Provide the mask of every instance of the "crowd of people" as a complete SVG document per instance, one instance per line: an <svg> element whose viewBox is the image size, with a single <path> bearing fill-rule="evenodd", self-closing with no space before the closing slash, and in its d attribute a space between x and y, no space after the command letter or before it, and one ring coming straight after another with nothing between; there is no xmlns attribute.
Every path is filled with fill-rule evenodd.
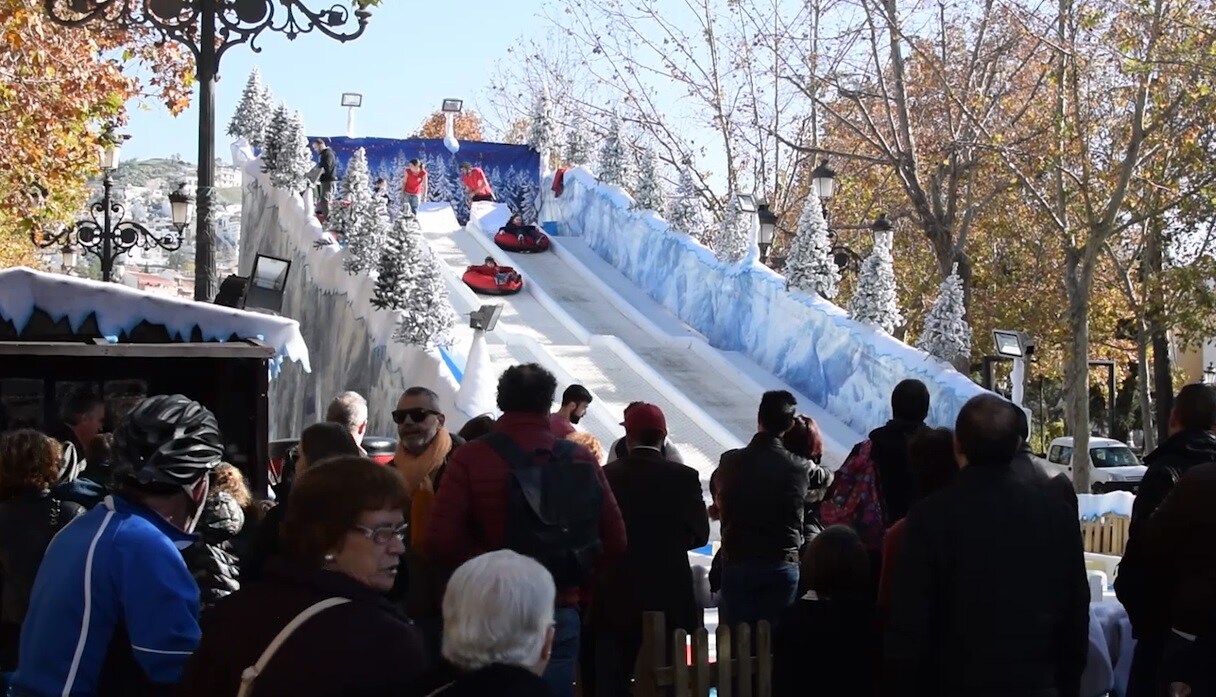
<svg viewBox="0 0 1216 697"><path fill-rule="evenodd" d="M711 505L705 506L699 473L682 463L659 406L635 401L623 413L624 436L606 448L578 427L594 397L579 384L566 388L553 411L558 382L539 365L509 367L498 381L498 417L477 417L453 434L436 393L423 385L407 388L390 410L399 439L392 463L379 465L362 450L371 405L355 392L337 396L322 422L305 428L268 500L255 500L240 470L223 462L225 440L213 413L183 395L148 396L104 435L105 402L85 392L65 400L62 424L43 432L0 427L0 665L11 697L203 695L537 695L608 697L630 694L646 610L665 613L667 629L697 630L714 606L723 625L772 625L772 694L1098 697L1086 681L1091 610L1076 499L1067 478L1052 477L1029 449L1026 413L995 394L974 397L959 413L953 430L927 427L930 392L915 379L898 384L891 396L892 419L869 434L834 473L820 464L824 438L787 391L766 392L759 401L756 434L744 447L724 453L709 482ZM1216 487L1216 390L1189 384L1176 398L1168 438L1150 457L1116 587L1138 639L1129 697L1212 694L1213 630L1216 626L1216 518L1209 503ZM709 570L690 567L688 552L708 544L711 518L721 522L721 543Z"/></svg>

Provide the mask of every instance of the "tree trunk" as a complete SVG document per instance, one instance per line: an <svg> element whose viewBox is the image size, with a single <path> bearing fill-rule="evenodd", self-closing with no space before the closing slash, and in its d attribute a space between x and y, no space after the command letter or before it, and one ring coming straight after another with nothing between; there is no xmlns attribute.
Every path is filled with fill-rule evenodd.
<svg viewBox="0 0 1216 697"><path fill-rule="evenodd" d="M1162 442L1169 437L1169 427L1170 417L1173 405L1173 386L1168 336L1165 330L1154 320L1152 333L1153 363L1153 389L1155 393L1156 419L1156 433L1158 442Z"/></svg>
<svg viewBox="0 0 1216 697"><path fill-rule="evenodd" d="M1141 428L1143 432L1143 449L1146 454L1155 448L1158 441L1154 427L1153 402L1151 396L1151 389L1152 380L1149 371L1148 349L1149 337L1147 325L1144 321L1139 321L1137 327L1137 365L1138 369L1137 382L1138 403L1141 415Z"/></svg>
<svg viewBox="0 0 1216 697"><path fill-rule="evenodd" d="M1065 366L1064 385L1066 419L1074 441L1072 457L1072 477L1075 489L1079 493L1090 493L1089 442L1090 423L1089 402L1089 369L1088 360L1089 342L1088 297L1092 279L1092 269L1081 261L1081 253L1077 250L1068 250L1067 255L1064 281L1068 305L1067 316L1070 338Z"/></svg>

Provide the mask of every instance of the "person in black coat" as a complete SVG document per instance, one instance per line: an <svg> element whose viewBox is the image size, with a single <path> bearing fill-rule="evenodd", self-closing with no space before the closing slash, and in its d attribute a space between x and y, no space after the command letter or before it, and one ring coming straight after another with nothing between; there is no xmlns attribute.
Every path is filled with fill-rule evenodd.
<svg viewBox="0 0 1216 697"><path fill-rule="evenodd" d="M822 531L806 546L801 569L806 593L786 611L774 629L772 642L773 662L772 697L802 697L806 695L837 695L853 697L868 697L875 694L881 658L881 639L875 605L870 586L869 556L857 533L847 526L835 525Z"/></svg>
<svg viewBox="0 0 1216 697"><path fill-rule="evenodd" d="M694 593L687 552L707 544L710 530L698 473L690 467L665 460L660 451L668 433L665 418L660 408L652 404L641 404L626 412L625 422L628 456L605 465L604 472L621 511L630 543L624 560L599 575L593 597L592 624L596 637L596 697L628 696L642 633L641 618L643 611L665 612L667 630L683 629L691 633L703 625Z"/></svg>
<svg viewBox="0 0 1216 697"><path fill-rule="evenodd" d="M232 542L241 531L245 523L244 511L235 499L227 493L219 492L208 497L204 504L204 509L196 530L199 540L184 551L183 555L189 570L199 585L201 606L204 611L219 600L238 590L240 586L239 560L232 551Z"/></svg>
<svg viewBox="0 0 1216 697"><path fill-rule="evenodd" d="M870 432L868 437L872 445L871 458L876 467L885 523L888 527L906 516L913 499L913 480L907 457L908 445L913 437L927 429L925 422L929 412L930 398L926 387L920 380L908 379L897 384L891 395L892 418L884 425Z"/></svg>
<svg viewBox="0 0 1216 697"><path fill-rule="evenodd" d="M720 507L722 546L725 551L720 600L720 622L729 626L745 623L752 625L761 620L774 622L795 599L799 577L799 551L802 545L805 505L809 491L827 489L833 477L828 470L789 452L782 443L782 436L794 426L797 400L788 391L770 391L763 395L758 412L758 432L746 447L724 453L720 461Z"/></svg>
<svg viewBox="0 0 1216 697"><path fill-rule="evenodd" d="M1067 475L1053 471L1047 462L1034 454L1029 445L1029 420L1025 411L1011 402L1009 407L1014 410L1018 421L1021 444L1011 463L1014 473L1028 481L1042 486L1059 496L1079 516L1079 503L1072 481Z"/></svg>
<svg viewBox="0 0 1216 697"><path fill-rule="evenodd" d="M27 612L34 581L49 543L56 533L85 511L81 506L55 497L50 492L51 485L57 481L62 458L59 443L36 431L26 429L0 435L0 673L16 669L21 626Z"/></svg>
<svg viewBox="0 0 1216 697"><path fill-rule="evenodd" d="M1089 597L1080 527L1075 515L1057 495L1016 475L1009 466L1021 442L1017 420L1005 399L988 393L970 399L958 414L955 431L955 451L962 469L952 485L918 502L909 513L893 578L891 610L885 646L886 679L893 693L918 697L956 697L999 694L1003 697L1077 697L1088 653Z"/></svg>
<svg viewBox="0 0 1216 697"><path fill-rule="evenodd" d="M1157 665L1168 638L1168 600L1152 592L1141 580L1151 572L1141 564L1148 556L1140 548L1143 544L1143 532L1150 518L1182 477L1194 466L1216 461L1216 435L1211 431L1216 425L1216 388L1198 384L1183 386L1175 399L1169 426L1170 436L1144 459L1147 469L1139 487L1133 507L1125 554L1115 581L1117 597L1127 610L1137 644L1129 679L1128 697L1154 697L1157 680Z"/></svg>

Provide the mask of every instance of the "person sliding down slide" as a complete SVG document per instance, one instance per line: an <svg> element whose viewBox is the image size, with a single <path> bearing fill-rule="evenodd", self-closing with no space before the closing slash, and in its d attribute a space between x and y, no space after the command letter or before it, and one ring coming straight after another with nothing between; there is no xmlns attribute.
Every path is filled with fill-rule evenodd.
<svg viewBox="0 0 1216 697"><path fill-rule="evenodd" d="M499 233L505 233L516 236L521 245L526 241L535 244L539 243L544 236L542 232L534 225L525 225L521 215L513 215L506 225L499 229Z"/></svg>

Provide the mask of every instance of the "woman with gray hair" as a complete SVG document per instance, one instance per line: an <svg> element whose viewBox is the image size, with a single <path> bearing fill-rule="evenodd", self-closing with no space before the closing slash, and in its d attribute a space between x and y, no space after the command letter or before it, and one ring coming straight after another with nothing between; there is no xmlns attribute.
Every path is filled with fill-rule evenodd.
<svg viewBox="0 0 1216 697"><path fill-rule="evenodd" d="M442 652L445 659L462 673L455 679L431 694L435 697L469 697L493 694L497 697L548 697L553 693L540 677L549 661L554 637L555 585L549 572L535 560L509 550L498 550L475 557L459 567L450 579L443 601L443 631Z"/></svg>

